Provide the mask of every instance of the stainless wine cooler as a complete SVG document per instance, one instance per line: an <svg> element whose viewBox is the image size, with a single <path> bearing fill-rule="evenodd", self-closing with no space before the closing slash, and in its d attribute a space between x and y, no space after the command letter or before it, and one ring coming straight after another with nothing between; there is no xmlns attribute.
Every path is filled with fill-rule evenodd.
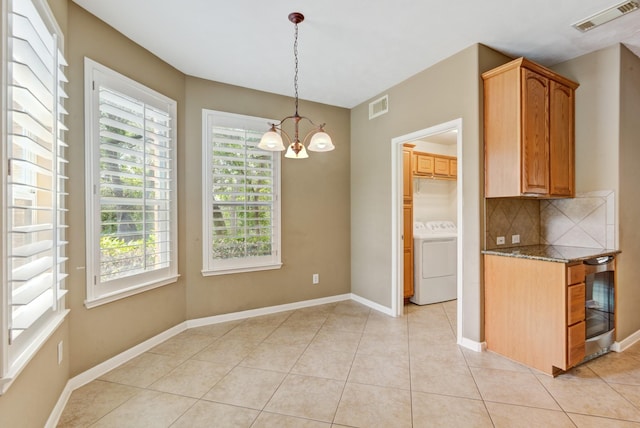
<svg viewBox="0 0 640 428"><path fill-rule="evenodd" d="M614 294L615 286L615 256L607 256L590 259L584 262L586 278L585 279L586 301L585 305L586 327L585 361L586 361L608 352L615 339L615 298Z"/></svg>

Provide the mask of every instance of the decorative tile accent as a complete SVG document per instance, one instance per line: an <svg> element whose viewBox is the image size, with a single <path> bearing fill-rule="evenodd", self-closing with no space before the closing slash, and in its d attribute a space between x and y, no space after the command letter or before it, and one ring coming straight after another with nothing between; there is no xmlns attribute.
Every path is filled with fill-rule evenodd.
<svg viewBox="0 0 640 428"><path fill-rule="evenodd" d="M540 234L540 201L531 199L504 198L486 199L487 224L486 237L486 249L494 249L500 247L509 247L531 245L535 245L539 244ZM504 236L506 240L505 245L497 246L496 241L498 236ZM520 244L512 244L511 239L512 235L520 235Z"/></svg>
<svg viewBox="0 0 640 428"><path fill-rule="evenodd" d="M575 195L575 198L569 199L550 200L540 207L541 228L540 243L554 245L593 248L615 248L615 221L614 208L615 204L613 191L600 191Z"/></svg>

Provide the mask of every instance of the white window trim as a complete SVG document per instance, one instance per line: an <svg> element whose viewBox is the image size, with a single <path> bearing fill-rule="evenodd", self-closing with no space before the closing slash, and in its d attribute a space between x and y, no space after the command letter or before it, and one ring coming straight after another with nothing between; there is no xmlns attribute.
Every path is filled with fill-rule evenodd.
<svg viewBox="0 0 640 428"><path fill-rule="evenodd" d="M274 210L275 214L274 225L276 230L275 247L275 255L269 257L268 262L257 258L250 265L245 258L238 259L236 264L227 260L224 267L216 267L210 251L211 247L210 237L212 236L211 224L209 220L211 216L210 208L213 204L213 197L208 184L212 182L211 154L212 150L209 130L211 129L213 119L217 117L232 122L240 123L245 122L263 122L265 132L269 130L269 123L277 123L277 120L211 110L203 109L202 116L202 178L202 197L203 263L201 272L203 276L210 276L279 269L282 267L281 256L281 158L280 153L274 153L273 163L275 171L274 178L274 189L276 193L276 199L274 203Z"/></svg>
<svg viewBox="0 0 640 428"><path fill-rule="evenodd" d="M85 307L91 308L135 295L156 288L176 282L179 276L177 271L178 259L177 204L177 102L133 80L92 60L85 56L85 163L86 183L85 192L86 214L86 294ZM137 98L151 105L168 104L172 119L171 136L173 147L171 191L170 228L171 261L168 268L147 272L117 280L111 285L102 285L103 290L97 290L97 272L99 268L100 204L100 197L94 194L99 185L100 168L99 161L99 125L95 119L99 114L98 97L95 93L98 87L93 83L98 78L108 83L109 87L129 95L134 92Z"/></svg>
<svg viewBox="0 0 640 428"><path fill-rule="evenodd" d="M3 70L0 74L1 78L0 105L0 133L3 137L3 144L0 144L0 184L0 232L2 237L0 247L0 315L0 367L0 395L5 393L36 354L55 332L63 322L70 311L66 309L65 296L66 290L61 290L58 300L58 306L52 315L39 321L39 325L31 328L23 333L25 341L18 350L8 345L9 319L10 315L7 311L10 293L6 274L8 266L7 258L8 250L7 238L9 227L4 209L7 205L7 196L5 192L5 179L7 172L5 160L7 155L7 150L4 143L8 131L7 114L6 108L8 100L6 89L9 83L5 71L9 60L8 45L8 24L9 0L2 0L0 6L0 38L2 45L0 63ZM30 0L51 32L57 40L55 51L64 53L64 35L55 18L46 0ZM54 122L59 118L57 106L59 102L54 93ZM63 58L58 57L57 67L61 64L66 65ZM54 139L58 138L58 127L54 125ZM53 84L58 85L59 81Z"/></svg>

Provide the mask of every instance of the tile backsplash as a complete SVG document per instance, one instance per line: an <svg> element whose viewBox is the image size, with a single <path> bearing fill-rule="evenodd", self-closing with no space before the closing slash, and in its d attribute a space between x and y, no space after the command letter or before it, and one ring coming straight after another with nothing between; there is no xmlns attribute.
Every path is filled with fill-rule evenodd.
<svg viewBox="0 0 640 428"><path fill-rule="evenodd" d="M533 199L503 198L486 199L486 219L487 223L486 232L486 249L493 249L499 247L508 247L540 244L540 201ZM512 235L520 235L520 244L512 244ZM497 245L497 236L505 237L505 245Z"/></svg>
<svg viewBox="0 0 640 428"><path fill-rule="evenodd" d="M499 247L507 247L542 244L595 248L616 248L615 235L615 200L613 191L597 191L575 195L575 198L542 200L532 199L504 198L486 199L486 239L485 248L492 249ZM511 235L520 235L520 244L511 244ZM497 245L496 241L499 236L505 236L505 245Z"/></svg>
<svg viewBox="0 0 640 428"><path fill-rule="evenodd" d="M600 191L578 194L574 199L540 200L540 244L595 248L616 248L615 235L615 200L613 191Z"/></svg>

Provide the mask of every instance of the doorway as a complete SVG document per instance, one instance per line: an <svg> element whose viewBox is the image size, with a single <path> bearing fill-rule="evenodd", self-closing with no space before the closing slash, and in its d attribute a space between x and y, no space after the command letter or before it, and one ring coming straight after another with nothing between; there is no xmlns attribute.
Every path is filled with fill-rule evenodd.
<svg viewBox="0 0 640 428"><path fill-rule="evenodd" d="M463 267L464 261L462 256L463 240L462 202L463 196L462 118L454 120L398 137L392 139L392 235L392 240L395 244L392 250L392 312L395 317L402 316L404 312L404 285L403 214L403 167L402 156L403 144L408 143L446 133L453 132L456 136L456 154L458 165L456 185L456 219L458 236L457 241L457 299L456 322L457 330L456 334L458 344L462 339L463 316L462 312L463 290Z"/></svg>

